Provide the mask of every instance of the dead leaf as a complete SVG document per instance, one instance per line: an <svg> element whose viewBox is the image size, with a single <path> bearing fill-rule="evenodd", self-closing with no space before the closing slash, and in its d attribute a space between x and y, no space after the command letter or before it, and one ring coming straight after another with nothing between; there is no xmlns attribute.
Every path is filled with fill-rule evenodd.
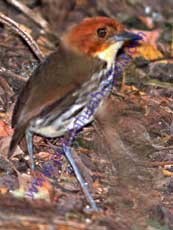
<svg viewBox="0 0 173 230"><path fill-rule="evenodd" d="M11 136L13 132L13 129L11 128L10 127L7 123L2 120L0 120L0 137L4 137Z"/></svg>
<svg viewBox="0 0 173 230"><path fill-rule="evenodd" d="M7 137L3 137L0 141L0 152L4 155L2 156L7 156L9 148L9 147L11 140L11 136L5 136ZM23 153L23 152L19 146L18 145L13 156L14 157L18 155L24 154Z"/></svg>
<svg viewBox="0 0 173 230"><path fill-rule="evenodd" d="M170 170L163 169L162 171L165 177L166 176L171 177L173 174L173 172L168 171Z"/></svg>
<svg viewBox="0 0 173 230"><path fill-rule="evenodd" d="M133 55L136 57L141 56L148 60L153 60L158 59L163 57L162 53L155 47L154 46L147 43L142 43L142 45L138 47L137 46L136 53Z"/></svg>
<svg viewBox="0 0 173 230"><path fill-rule="evenodd" d="M8 192L8 188L4 186L0 187L0 194L4 195L5 194Z"/></svg>
<svg viewBox="0 0 173 230"><path fill-rule="evenodd" d="M37 171L35 171L34 170L33 175L24 174L20 174L18 175L19 183L19 189L10 192L16 197L23 197L31 199L43 199L49 202L52 200L52 196L54 193L53 187L51 183L49 181L44 175Z"/></svg>
<svg viewBox="0 0 173 230"><path fill-rule="evenodd" d="M47 56L52 52L55 47L54 46L46 37L40 36L38 40L37 41L38 44L41 50L45 56Z"/></svg>
<svg viewBox="0 0 173 230"><path fill-rule="evenodd" d="M141 37L142 35L142 42L147 43L156 47L157 47L157 42L159 38L162 31L161 29L157 29L150 31L142 30L138 30L132 29L134 30L129 30L132 32L140 35Z"/></svg>
<svg viewBox="0 0 173 230"><path fill-rule="evenodd" d="M148 60L153 60L163 58L163 54L159 51L157 44L157 41L160 35L161 31L160 29L156 29L158 30L148 31L143 31L135 30L131 30L131 32L133 32L142 36L142 40L138 43L140 43L139 47L136 43L136 46L135 43L128 46L127 53L133 57L137 57L141 56Z"/></svg>
<svg viewBox="0 0 173 230"><path fill-rule="evenodd" d="M40 153L36 154L39 159L44 160L49 160L50 156L50 153L46 152L38 152Z"/></svg>
<svg viewBox="0 0 173 230"><path fill-rule="evenodd" d="M19 24L21 25L19 26L22 31L26 32L26 33L31 35L32 34L32 30L30 28L23 24Z"/></svg>

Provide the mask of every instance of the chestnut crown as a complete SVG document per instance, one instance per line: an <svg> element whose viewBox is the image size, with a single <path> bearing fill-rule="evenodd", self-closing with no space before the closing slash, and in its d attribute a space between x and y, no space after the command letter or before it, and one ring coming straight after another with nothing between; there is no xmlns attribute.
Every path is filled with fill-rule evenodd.
<svg viewBox="0 0 173 230"><path fill-rule="evenodd" d="M106 48L106 46L109 46L107 40L111 37L116 34L118 34L124 31L124 26L115 20L107 17L95 17L93 18L88 18L84 19L81 23L73 27L64 37L65 42L72 48L76 49L76 50L84 53L90 55L92 55L101 50Z"/></svg>
<svg viewBox="0 0 173 230"><path fill-rule="evenodd" d="M64 43L69 48L87 55L97 57L111 63L114 59L114 58L118 51L126 40L130 40L134 39L135 35L131 33L125 31L125 27L120 23L117 20L106 17L95 17L89 18L84 19L81 23L73 27L63 38Z"/></svg>

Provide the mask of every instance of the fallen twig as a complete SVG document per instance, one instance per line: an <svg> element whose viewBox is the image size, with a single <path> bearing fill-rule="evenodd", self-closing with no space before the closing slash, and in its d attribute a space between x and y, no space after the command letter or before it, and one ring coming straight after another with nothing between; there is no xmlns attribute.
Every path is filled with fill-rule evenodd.
<svg viewBox="0 0 173 230"><path fill-rule="evenodd" d="M7 82L6 79L5 79L0 76L0 85L3 89L5 93L6 94L10 96L14 95L13 94L13 91ZM7 97L6 100L7 102Z"/></svg>
<svg viewBox="0 0 173 230"><path fill-rule="evenodd" d="M135 164L139 166L148 167L146 168L159 167L159 166L164 167L166 165L173 165L173 161L152 161L154 162L146 161L135 161Z"/></svg>
<svg viewBox="0 0 173 230"><path fill-rule="evenodd" d="M152 145L153 147L158 150L173 150L173 146L169 146L165 147L166 146L160 146L153 144Z"/></svg>
<svg viewBox="0 0 173 230"><path fill-rule="evenodd" d="M170 89L168 88L173 88L173 84L168 82L162 82L158 80L149 80L145 82L144 81L144 85L147 85L157 87L165 88Z"/></svg>
<svg viewBox="0 0 173 230"><path fill-rule="evenodd" d="M44 58L44 56L40 50L37 44L31 36L26 32L22 29L21 29L20 25L8 17L1 13L0 14L0 22L8 26L14 31L22 37L23 39L27 44L32 51L35 56L37 57L40 62L42 62Z"/></svg>
<svg viewBox="0 0 173 230"><path fill-rule="evenodd" d="M48 28L48 24L46 20L41 17L41 15L35 13L25 5L17 0L6 0L7 2L8 3L12 5L16 8L22 12L34 22L43 29L47 32L50 32Z"/></svg>
<svg viewBox="0 0 173 230"><path fill-rule="evenodd" d="M164 161L158 162L160 161L156 161L154 162L150 162L149 165L153 167L160 167L158 166L164 167L166 165L173 165L173 161Z"/></svg>
<svg viewBox="0 0 173 230"><path fill-rule="evenodd" d="M12 71L5 69L7 68L2 67L1 69L0 67L0 74L5 75L5 76L13 78L13 79L25 82L29 79L27 78L25 78L12 72Z"/></svg>
<svg viewBox="0 0 173 230"><path fill-rule="evenodd" d="M27 228L30 229L53 229L51 230L60 229L69 229L84 230L89 229L88 225L86 224L81 223L73 221L65 221L57 218L56 216L56 212L54 210L55 214L50 220L50 217L41 216L39 215L39 211L35 211L33 216L32 214L31 216L31 207L29 207L29 210L24 212L28 214L19 214L14 212L16 204L21 208L22 207L17 204L18 203L13 201L11 202L7 202L6 206L9 214L5 213L5 215L1 210L0 214L2 214L1 216L0 227L7 226L10 222L10 226L12 226L14 230L18 229L24 229L26 226L26 222L27 224Z"/></svg>

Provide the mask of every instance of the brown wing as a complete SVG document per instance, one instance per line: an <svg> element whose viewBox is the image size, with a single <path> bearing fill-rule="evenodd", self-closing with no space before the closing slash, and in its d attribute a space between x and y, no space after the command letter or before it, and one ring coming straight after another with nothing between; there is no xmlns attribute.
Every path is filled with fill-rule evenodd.
<svg viewBox="0 0 173 230"><path fill-rule="evenodd" d="M59 50L48 57L34 72L32 76L26 84L18 98L17 102L15 106L13 115L12 120L12 125L15 129L13 138L11 144L10 148L10 152L13 152L16 146L19 142L22 137L32 118L37 117L41 112L45 108L55 102L61 101L62 97L63 97L73 91L77 90L85 80L87 81L92 75L94 72L99 71L99 69L103 67L103 63L96 59L92 59L72 52L61 47L60 46ZM70 99L73 100L73 98Z"/></svg>

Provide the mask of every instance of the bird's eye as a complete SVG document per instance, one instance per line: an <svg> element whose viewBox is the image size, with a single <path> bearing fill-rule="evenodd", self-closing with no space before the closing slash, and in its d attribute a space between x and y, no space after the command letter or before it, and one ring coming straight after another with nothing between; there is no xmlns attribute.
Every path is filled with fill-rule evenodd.
<svg viewBox="0 0 173 230"><path fill-rule="evenodd" d="M98 37L103 38L105 37L107 33L107 29L105 28L99 28L97 31L97 33Z"/></svg>

